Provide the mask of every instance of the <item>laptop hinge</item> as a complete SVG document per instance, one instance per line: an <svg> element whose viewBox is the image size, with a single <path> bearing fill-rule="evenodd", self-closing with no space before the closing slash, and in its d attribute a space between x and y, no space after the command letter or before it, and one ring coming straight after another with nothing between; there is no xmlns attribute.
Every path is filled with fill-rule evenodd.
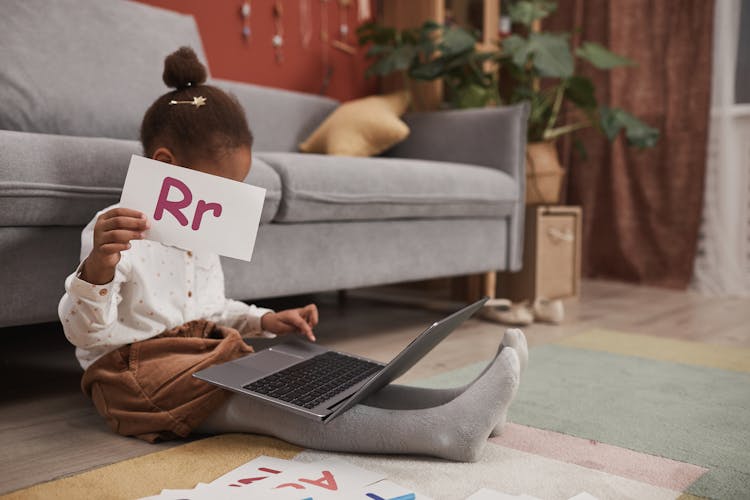
<svg viewBox="0 0 750 500"><path fill-rule="evenodd" d="M339 406L343 403L350 399L353 395L355 393L352 393L338 401L332 405L327 408L327 410L333 411Z"/></svg>

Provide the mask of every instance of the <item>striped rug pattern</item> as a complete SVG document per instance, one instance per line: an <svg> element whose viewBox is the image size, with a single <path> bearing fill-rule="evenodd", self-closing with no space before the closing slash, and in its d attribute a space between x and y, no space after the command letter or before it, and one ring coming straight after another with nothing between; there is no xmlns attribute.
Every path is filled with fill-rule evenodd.
<svg viewBox="0 0 750 500"><path fill-rule="evenodd" d="M510 424L503 436L490 440L499 446L628 479L672 492L672 498L685 498L750 499L750 349L596 329L531 349L529 367L522 378L519 394L510 411ZM471 380L484 364L478 363L428 380L422 385L438 387ZM540 493L549 490L550 485L539 485L536 490L526 491L542 498L565 498L567 492L549 492L547 497ZM640 498L626 491L614 491L597 495L601 498ZM573 472L566 480L575 480Z"/></svg>
<svg viewBox="0 0 750 500"><path fill-rule="evenodd" d="M206 439L22 490L0 498L4 500L38 498L80 498L84 492L100 491L100 498L133 498L157 493L162 488L190 488L200 481L208 481L261 454L309 462L335 456L371 470L381 471L393 481L437 499L463 499L484 486L515 495L525 493L546 499L567 499L584 490L601 499L750 499L750 350L604 330L593 330L530 350L530 361L503 435L491 439L480 462L470 465L419 457L336 454L301 449L268 437L229 435ZM482 362L428 379L419 385L441 387L467 383L484 367Z"/></svg>

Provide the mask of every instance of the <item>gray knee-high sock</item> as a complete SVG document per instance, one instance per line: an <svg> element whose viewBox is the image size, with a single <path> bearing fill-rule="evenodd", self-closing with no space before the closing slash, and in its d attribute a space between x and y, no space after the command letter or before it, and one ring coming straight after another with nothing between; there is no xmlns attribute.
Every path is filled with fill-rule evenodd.
<svg viewBox="0 0 750 500"><path fill-rule="evenodd" d="M524 371L528 363L528 348L526 339L523 333L520 329L507 329L502 342L502 347L511 347L517 352L520 362L521 372ZM497 436L501 434L507 422L507 408L506 411L501 413L490 435L492 437Z"/></svg>
<svg viewBox="0 0 750 500"><path fill-rule="evenodd" d="M271 435L301 446L330 451L428 455L459 461L474 461L478 459L487 438L501 414L506 411L517 390L520 374L520 359L514 348L503 348L481 376L451 401L434 407L415 409L389 409L359 404L326 425L240 395L234 395L201 425L197 432L219 433L224 432L246 432Z"/></svg>
<svg viewBox="0 0 750 500"><path fill-rule="evenodd" d="M363 404L388 409L415 409L432 407L444 404L452 400L467 389L472 382L464 386L434 389L391 384L365 400ZM518 353L522 374L528 362L528 348L524 333L519 329L506 329L500 348L511 347ZM507 411L500 414L490 436L500 435L507 421ZM488 364L476 379L480 379L490 365Z"/></svg>
<svg viewBox="0 0 750 500"><path fill-rule="evenodd" d="M393 384L388 385L376 393L368 397L362 404L387 409L419 409L437 406L447 403L465 391L474 381L462 386L447 388L426 388ZM508 329L495 356L506 346L515 348L519 357L522 373L527 363L528 355L525 338L521 330L517 329ZM482 377L492 364L488 364L480 374L476 376L475 380Z"/></svg>

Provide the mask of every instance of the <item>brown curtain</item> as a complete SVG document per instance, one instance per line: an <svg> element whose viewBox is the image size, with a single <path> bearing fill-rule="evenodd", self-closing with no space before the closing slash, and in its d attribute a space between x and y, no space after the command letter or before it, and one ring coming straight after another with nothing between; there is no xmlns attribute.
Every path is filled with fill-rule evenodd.
<svg viewBox="0 0 750 500"><path fill-rule="evenodd" d="M675 288L686 288L691 277L701 216L709 116L713 10L713 0L559 0L557 12L545 23L544 30L574 32L574 41L596 41L636 61L638 66L606 72L586 68L584 72L594 80L600 104L623 108L662 132L657 147L641 151L627 146L622 138L610 143L594 130L588 129L576 134L588 151L588 157L582 160L569 137L558 144L562 160L569 173L566 192L568 204L581 204L584 213L583 271L586 276L610 278Z"/></svg>

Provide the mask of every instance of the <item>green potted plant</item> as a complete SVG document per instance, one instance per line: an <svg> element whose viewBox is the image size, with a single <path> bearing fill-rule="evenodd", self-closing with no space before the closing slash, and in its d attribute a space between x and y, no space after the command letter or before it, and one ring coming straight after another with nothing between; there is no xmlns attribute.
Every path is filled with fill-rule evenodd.
<svg viewBox="0 0 750 500"><path fill-rule="evenodd" d="M364 24L357 31L360 45L371 44L366 56L375 60L366 72L366 76L384 76L396 73L402 75L404 87L409 90L413 81L429 81L442 79L446 87L449 107L458 108L482 107L499 103L497 72L486 70L486 62L498 58L498 51L481 52L477 48L477 34L460 27L442 25L432 21L428 21L418 28L399 30L372 22Z"/></svg>
<svg viewBox="0 0 750 500"><path fill-rule="evenodd" d="M622 132L628 144L640 148L652 147L658 139L660 133L624 110L597 104L593 82L576 71L576 59L602 70L634 65L631 60L616 54L597 43L585 42L573 51L568 33L551 33L532 30L532 25L549 16L556 8L556 3L546 0L519 0L510 5L509 16L520 32L504 38L497 50L479 51L477 33L455 26L448 26L429 21L416 29L398 30L369 22L358 29L360 45L371 44L366 55L375 61L367 71L368 75L383 76L398 72L403 76L405 88L409 88L412 80L443 80L447 88L449 106L456 108L478 107L497 104L529 103L527 162L527 203L557 203L562 176L554 141L561 136L589 127L598 128L612 141ZM500 62L504 80L498 85L497 71L487 71L487 61ZM565 114L572 122L561 123L566 102L580 112ZM578 149L586 154L581 143L577 142Z"/></svg>
<svg viewBox="0 0 750 500"><path fill-rule="evenodd" d="M510 5L509 14L511 20L524 34L517 33L502 39L499 60L503 69L503 101L510 104L526 101L531 105L528 123L527 172L527 203L557 203L562 175L554 142L559 137L587 127L596 127L611 141L623 132L628 145L640 148L651 147L658 141L659 132L622 109L599 105L596 99L594 84L590 79L576 72L576 59L601 70L634 65L631 60L612 52L600 44L586 41L572 51L569 34L532 31L532 25L550 15L556 8L556 3L545 0L519 0ZM566 102L579 111L568 115L570 122L561 123L561 112ZM585 155L583 145L577 141L577 147Z"/></svg>

